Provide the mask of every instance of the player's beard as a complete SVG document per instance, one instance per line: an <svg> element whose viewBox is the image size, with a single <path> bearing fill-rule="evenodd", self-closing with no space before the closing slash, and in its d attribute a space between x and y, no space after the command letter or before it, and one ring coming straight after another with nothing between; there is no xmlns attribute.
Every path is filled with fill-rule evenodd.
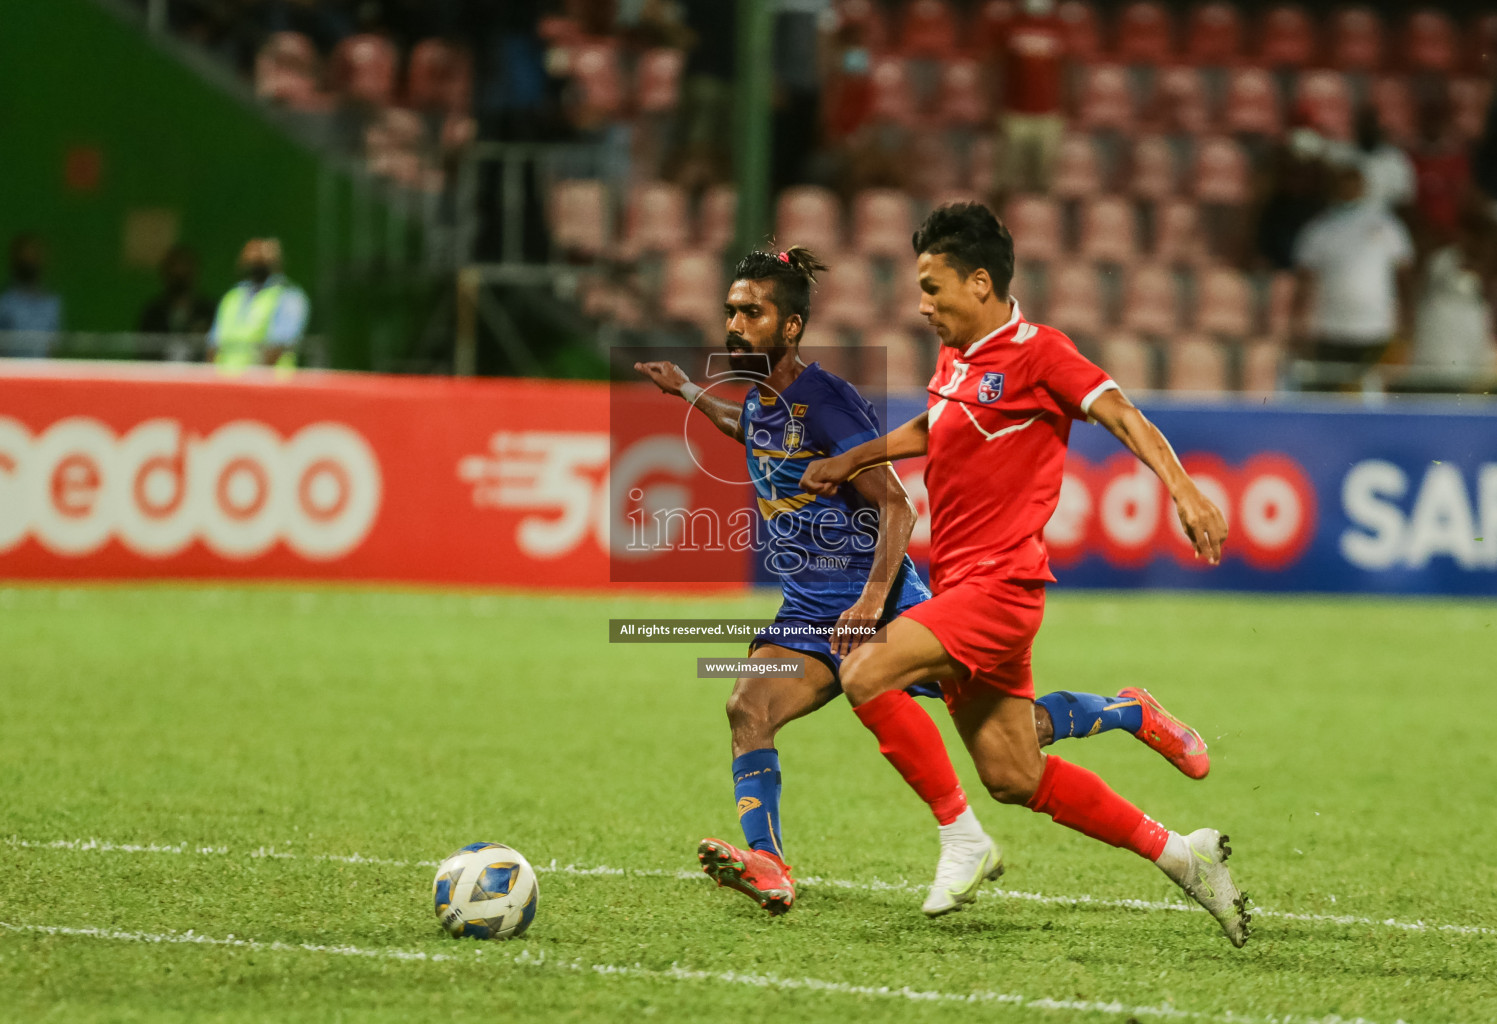
<svg viewBox="0 0 1497 1024"><path fill-rule="evenodd" d="M766 377L784 356L789 348L784 335L784 327L781 323L774 338L772 347L767 351L754 349L748 346L747 340L730 334L726 340L726 346L729 352L729 363L734 372L760 377Z"/></svg>

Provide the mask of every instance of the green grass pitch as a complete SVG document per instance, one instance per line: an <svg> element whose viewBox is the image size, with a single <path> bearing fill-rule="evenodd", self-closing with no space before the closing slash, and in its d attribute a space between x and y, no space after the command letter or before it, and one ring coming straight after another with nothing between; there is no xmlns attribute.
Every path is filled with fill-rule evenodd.
<svg viewBox="0 0 1497 1024"><path fill-rule="evenodd" d="M787 854L806 883L795 911L779 920L695 875L694 844L705 834L736 837L723 703L728 683L694 679L694 658L738 648L606 644L609 616L767 615L774 599L675 599L162 586L0 589L0 1021L814 1021L1278 1021L1497 1021L1497 688L1497 604L1054 592L1035 658L1040 689L1102 690L1145 684L1208 737L1213 774L1194 784L1126 734L1056 745L1172 828L1219 827L1233 836L1233 866L1259 911L1248 948L1234 951L1204 911L1172 909L1179 895L1157 869L1024 810L975 799L980 818L1005 848L1010 872L969 910L929 923L917 909L937 853L933 824L841 701L782 733ZM538 919L523 940L483 944L445 939L431 911L431 862L475 839L511 843L544 868ZM969 793L981 792L941 708L937 712Z"/></svg>

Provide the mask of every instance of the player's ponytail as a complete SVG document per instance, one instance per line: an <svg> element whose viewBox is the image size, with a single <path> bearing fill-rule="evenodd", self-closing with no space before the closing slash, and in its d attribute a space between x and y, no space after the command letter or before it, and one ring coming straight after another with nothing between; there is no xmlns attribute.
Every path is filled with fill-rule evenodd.
<svg viewBox="0 0 1497 1024"><path fill-rule="evenodd" d="M830 268L807 247L793 245L782 251L752 251L740 261L735 269L734 280L766 280L774 283L774 301L783 318L798 314L803 324L809 322L811 291L819 273L827 272Z"/></svg>
<svg viewBox="0 0 1497 1024"><path fill-rule="evenodd" d="M816 273L829 271L830 267L824 263L809 249L803 246L793 245L784 251L783 255L785 263L794 271L800 274L813 286L816 282Z"/></svg>

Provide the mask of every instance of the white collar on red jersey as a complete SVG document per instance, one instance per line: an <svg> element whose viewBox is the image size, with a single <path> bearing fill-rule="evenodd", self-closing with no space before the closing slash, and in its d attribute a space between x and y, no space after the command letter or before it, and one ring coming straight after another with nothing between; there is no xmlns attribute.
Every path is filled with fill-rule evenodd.
<svg viewBox="0 0 1497 1024"><path fill-rule="evenodd" d="M1010 297L1012 308L1011 316L1004 325L970 345L962 353L962 358L970 358L983 346L989 342L1004 336L1006 332L1013 330L1015 334L1015 342L1020 344L1032 337L1036 330L1033 326L1024 321L1017 300ZM1024 329L1014 330L1022 324Z"/></svg>

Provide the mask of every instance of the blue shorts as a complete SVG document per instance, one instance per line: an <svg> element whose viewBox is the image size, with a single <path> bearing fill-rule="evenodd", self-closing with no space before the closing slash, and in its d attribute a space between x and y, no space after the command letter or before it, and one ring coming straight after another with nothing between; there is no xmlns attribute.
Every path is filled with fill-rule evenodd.
<svg viewBox="0 0 1497 1024"><path fill-rule="evenodd" d="M813 622L805 620L775 618L774 622L756 635L749 645L750 654L760 645L772 644L802 653L827 665L834 679L840 684L840 667L843 656L832 650L831 641L835 622ZM944 698L938 683L920 683L906 689L913 696L922 696L940 700ZM878 626L886 625L889 620L883 620Z"/></svg>

